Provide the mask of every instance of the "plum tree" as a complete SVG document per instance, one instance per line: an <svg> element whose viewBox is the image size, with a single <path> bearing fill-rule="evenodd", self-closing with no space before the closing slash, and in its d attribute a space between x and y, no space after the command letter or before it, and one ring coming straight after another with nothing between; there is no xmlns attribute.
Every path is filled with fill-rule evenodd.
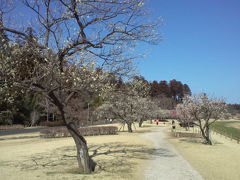
<svg viewBox="0 0 240 180"><path fill-rule="evenodd" d="M5 87L13 88L18 86L18 91L24 90L40 93L47 97L57 108L65 125L71 134L75 142L77 149L77 156L80 172L87 173L91 173L93 170L92 162L88 154L87 143L85 139L78 130L74 122L66 118L66 108L71 100L76 94L87 93L85 92L100 94L106 92L109 87L105 81L108 74L125 74L131 72L131 65L133 60L136 56L131 51L136 45L138 41L154 44L158 42L160 37L156 31L159 26L159 22L153 23L146 20L146 14L143 0L80 0L21 0L24 6L23 10L24 18L21 18L22 25L17 21L13 21L12 14L16 14L19 9L9 8L10 2L5 0L0 2L0 32L3 32L9 39L9 44L14 47L8 57L1 59L1 82L7 82ZM97 67L104 69L102 74L97 71Z"/></svg>

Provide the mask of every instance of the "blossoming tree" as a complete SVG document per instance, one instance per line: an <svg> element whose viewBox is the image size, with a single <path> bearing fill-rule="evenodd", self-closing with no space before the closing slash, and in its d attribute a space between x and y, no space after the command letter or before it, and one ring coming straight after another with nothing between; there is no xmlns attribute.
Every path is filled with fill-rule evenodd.
<svg viewBox="0 0 240 180"><path fill-rule="evenodd" d="M152 105L148 97L149 91L149 86L141 80L135 80L126 83L123 87L119 88L115 88L111 93L105 100L103 104L97 109L97 113L98 111L101 118L110 116L116 119L124 125L126 124L128 129L128 132L133 132L132 127L133 123L138 122L142 124L143 120L145 120L150 117L151 110L150 109L150 105Z"/></svg>
<svg viewBox="0 0 240 180"><path fill-rule="evenodd" d="M188 96L183 98L183 105L181 105L181 109L183 109L184 115L188 117L187 120L193 120L195 125L197 125L200 129L202 136L205 140L207 144L212 145L212 141L210 137L210 129L211 125L223 116L226 111L226 105L224 101L222 100L216 99L212 99L207 96L207 94L203 93L205 94L201 94L193 96Z"/></svg>
<svg viewBox="0 0 240 180"><path fill-rule="evenodd" d="M135 56L131 51L135 46L138 41L154 44L159 41L159 35L156 33L159 23L150 23L146 18L143 0L96 0L92 1L88 0L22 0L23 17L19 15L13 20L14 15L18 13L18 9L8 7L10 1L3 0L0 4L0 32L5 34L9 39L9 44L14 47L8 57L1 59L1 82L5 82L4 87L23 89L43 94L56 106L60 113L61 117L74 140L77 148L77 156L80 172L89 173L93 171L93 164L88 154L87 143L85 139L78 130L74 122L66 118L66 108L69 102L76 94L85 92L103 94L109 87L105 81L107 74L125 74L131 71L131 63ZM95 68L100 66L106 73L100 74Z"/></svg>

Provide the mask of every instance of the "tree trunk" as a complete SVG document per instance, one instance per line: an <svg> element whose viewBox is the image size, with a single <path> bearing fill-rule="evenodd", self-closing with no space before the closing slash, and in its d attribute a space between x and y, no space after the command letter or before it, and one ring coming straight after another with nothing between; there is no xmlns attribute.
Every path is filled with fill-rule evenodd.
<svg viewBox="0 0 240 180"><path fill-rule="evenodd" d="M189 129L189 123L188 121L185 125L185 130L188 131Z"/></svg>
<svg viewBox="0 0 240 180"><path fill-rule="evenodd" d="M139 127L142 127L143 121L144 120L140 120L139 123Z"/></svg>
<svg viewBox="0 0 240 180"><path fill-rule="evenodd" d="M132 133L133 132L132 129L132 123L127 123L128 131L128 132Z"/></svg>
<svg viewBox="0 0 240 180"><path fill-rule="evenodd" d="M77 149L77 155L78 165L81 173L89 173L93 172L96 164L94 163L90 157L88 152L87 143L84 137L80 134L78 130L75 126L74 123L69 123L67 126L68 131L69 131L73 138Z"/></svg>
<svg viewBox="0 0 240 180"><path fill-rule="evenodd" d="M206 129L204 129L201 127L200 126L201 133L206 142L206 144L211 145L212 145L212 142L210 138L209 128L210 127L206 126Z"/></svg>
<svg viewBox="0 0 240 180"><path fill-rule="evenodd" d="M89 173L93 172L96 165L92 160L89 155L88 152L87 143L85 139L80 133L78 129L74 123L72 122L68 122L66 119L65 115L64 106L57 98L53 92L49 92L48 96L52 99L53 103L56 105L61 115L61 117L70 134L71 134L74 140L77 150L77 157L80 173Z"/></svg>
<svg viewBox="0 0 240 180"><path fill-rule="evenodd" d="M212 145L212 142L210 136L210 130L209 126L206 126L206 131L205 129L206 134L205 132L206 136L206 140L207 144Z"/></svg>
<svg viewBox="0 0 240 180"><path fill-rule="evenodd" d="M30 116L31 120L31 126L35 126L39 120L40 116L38 111L35 109L31 112Z"/></svg>
<svg viewBox="0 0 240 180"><path fill-rule="evenodd" d="M96 165L90 157L88 152L87 143L85 139L80 133L78 129L74 123L72 122L67 122L65 117L65 113L63 109L63 108L60 107L59 109L61 113L62 120L63 120L69 132L72 136L74 140L77 150L77 157L80 173L89 173L93 172Z"/></svg>

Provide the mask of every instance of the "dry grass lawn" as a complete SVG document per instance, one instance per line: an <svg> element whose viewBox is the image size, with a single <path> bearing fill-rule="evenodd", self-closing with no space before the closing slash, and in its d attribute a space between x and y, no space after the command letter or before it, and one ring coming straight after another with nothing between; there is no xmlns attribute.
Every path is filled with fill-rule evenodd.
<svg viewBox="0 0 240 180"><path fill-rule="evenodd" d="M149 124L142 128L138 128L134 133L121 132L117 135L102 136L86 137L88 143L90 155L95 151L97 152L93 158L98 164L98 171L89 175L78 174L75 146L72 138L42 139L38 137L33 137L38 135L38 133L17 135L25 138L4 140L0 140L0 169L1 179L16 180L14 179L23 180L28 180L42 179L46 180L61 179L103 179L107 180L118 179L140 179L141 171L147 163L152 154L155 150L153 144L142 138L141 137L141 133L152 129L157 126ZM4 136L4 138L16 138L17 134L13 136Z"/></svg>
<svg viewBox="0 0 240 180"><path fill-rule="evenodd" d="M219 135L213 134L212 137L215 143L213 146L205 145L201 143L203 139L195 138L170 138L169 140L184 157L184 158L188 160L193 167L202 175L204 179L211 180L240 180L240 165L239 167L240 160L240 144L237 144L236 141L232 141L224 137Z"/></svg>

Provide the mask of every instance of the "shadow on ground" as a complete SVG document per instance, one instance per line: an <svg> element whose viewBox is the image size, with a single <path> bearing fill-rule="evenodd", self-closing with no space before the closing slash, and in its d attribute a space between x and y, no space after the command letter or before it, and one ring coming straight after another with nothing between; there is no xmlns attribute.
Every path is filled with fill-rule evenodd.
<svg viewBox="0 0 240 180"><path fill-rule="evenodd" d="M201 144L206 145L206 144L203 138L180 138L179 141L182 142L190 143L195 144ZM223 143L216 141L213 139L213 145L216 145L223 144Z"/></svg>
<svg viewBox="0 0 240 180"><path fill-rule="evenodd" d="M141 145L132 145L120 143L105 143L107 144L95 145L89 145L89 151L90 155L97 164L98 168L97 173L116 173L121 176L124 176L124 174L131 174L136 164L136 160L150 160L160 156L168 157L172 157L171 153L167 150L163 148L156 149ZM0 166L7 166L10 168L16 168L22 171L32 171L32 172L41 170L45 175L49 176L53 176L56 174L69 173L74 174L78 174L76 154L75 146L69 146L56 149L50 152L35 154L31 156L25 156L20 159L14 161L2 162Z"/></svg>

